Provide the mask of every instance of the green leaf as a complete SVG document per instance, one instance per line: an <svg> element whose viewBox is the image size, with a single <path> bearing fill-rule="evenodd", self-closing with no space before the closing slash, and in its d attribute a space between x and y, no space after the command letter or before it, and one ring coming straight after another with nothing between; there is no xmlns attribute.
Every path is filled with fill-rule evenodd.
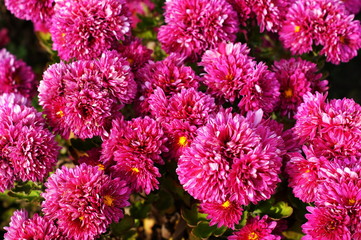
<svg viewBox="0 0 361 240"><path fill-rule="evenodd" d="M134 202L130 209L131 216L135 218L142 219L147 217L149 212L150 212L151 206L151 204L142 202L140 201Z"/></svg>
<svg viewBox="0 0 361 240"><path fill-rule="evenodd" d="M289 206L287 202L279 201L281 202L278 202L270 208L270 212L272 213L268 214L272 217L277 219L286 218L292 215L293 211L293 208Z"/></svg>
<svg viewBox="0 0 361 240"><path fill-rule="evenodd" d="M135 222L134 223L134 219L131 216L127 215L124 216L124 217L120 222L111 224L111 228L112 234L116 235L114 236L118 236L122 235L133 227Z"/></svg>
<svg viewBox="0 0 361 240"><path fill-rule="evenodd" d="M304 235L304 234L293 231L286 231L282 233L288 240L300 240Z"/></svg>
<svg viewBox="0 0 361 240"><path fill-rule="evenodd" d="M181 210L181 214L182 218L186 221L189 226L193 227L197 225L198 219L198 211L197 204L193 204L191 208L191 209L186 208L182 208Z"/></svg>
<svg viewBox="0 0 361 240"><path fill-rule="evenodd" d="M197 225L192 231L193 234L198 237L202 239L206 239L210 237L214 232L217 228L216 226L209 226L209 222L202 221L197 224Z"/></svg>
<svg viewBox="0 0 361 240"><path fill-rule="evenodd" d="M163 211L164 211L174 206L174 199L170 193L166 191L162 190L159 191L159 196L158 200L154 202L154 205L158 210Z"/></svg>
<svg viewBox="0 0 361 240"><path fill-rule="evenodd" d="M227 228L228 227L223 226L221 227L216 229L213 233L213 235L217 237L221 236L226 232Z"/></svg>

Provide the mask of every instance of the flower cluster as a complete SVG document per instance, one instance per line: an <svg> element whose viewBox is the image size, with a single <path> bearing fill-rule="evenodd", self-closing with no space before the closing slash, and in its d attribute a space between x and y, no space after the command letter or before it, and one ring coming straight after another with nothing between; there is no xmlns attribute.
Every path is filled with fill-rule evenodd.
<svg viewBox="0 0 361 240"><path fill-rule="evenodd" d="M144 191L147 195L153 190L158 188L158 182L157 178L160 177L159 169L154 164L164 164L163 160L160 156L161 153L169 150L163 145L167 140L159 123L148 117L136 118L130 121L126 121L122 119L113 120L113 126L109 137L103 144L101 160L105 167L110 169L111 174L127 181L134 192L140 192Z"/></svg>
<svg viewBox="0 0 361 240"><path fill-rule="evenodd" d="M31 107L27 99L21 95L9 94L4 94L0 96L0 144L1 148L0 157L0 190L1 192L12 187L15 181L42 181L52 171L57 159L59 148L54 139L54 135L46 128L45 122L40 113L35 110L35 108Z"/></svg>
<svg viewBox="0 0 361 240"><path fill-rule="evenodd" d="M42 80L39 87L39 102L48 118L49 125L53 127L56 132L67 138L71 132L81 138L91 138L95 136L99 136L104 137L108 136L112 120L121 115L119 111L126 103L131 103L135 96L137 87L128 62L115 51L110 51L102 54L101 58L94 60L81 60L66 64L62 62L52 65L44 72Z"/></svg>
<svg viewBox="0 0 361 240"><path fill-rule="evenodd" d="M164 13L166 25L160 27L158 35L158 39L161 43L164 50L168 53L177 53L191 60L196 61L207 49L215 47L217 43L224 41L235 41L238 30L238 23L237 14L226 0L214 0L210 1L206 0L166 0L165 15Z"/></svg>
<svg viewBox="0 0 361 240"><path fill-rule="evenodd" d="M215 49L207 50L203 56L200 65L204 67L205 73L203 80L204 84L208 86L208 92L217 98L233 103L238 102L238 107L242 112L253 111L261 109L266 113L271 113L276 106L280 94L279 89L280 84L275 77L274 73L268 70L267 66L263 63L258 63L249 56L249 48L244 44L238 43L234 44L230 43L220 43Z"/></svg>
<svg viewBox="0 0 361 240"><path fill-rule="evenodd" d="M361 48L361 27L359 21L354 20L354 16L347 13L342 2L338 0L296 0L288 10L285 21L279 33L280 38L283 42L285 47L290 49L293 54L300 54L308 52L312 50L314 45L322 45L321 55L325 55L328 61L335 64L342 62L347 62L357 55L357 51Z"/></svg>

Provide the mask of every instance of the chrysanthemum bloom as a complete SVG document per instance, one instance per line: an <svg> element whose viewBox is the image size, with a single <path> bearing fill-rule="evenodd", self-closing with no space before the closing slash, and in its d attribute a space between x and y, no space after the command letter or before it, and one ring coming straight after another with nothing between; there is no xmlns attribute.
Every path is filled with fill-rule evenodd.
<svg viewBox="0 0 361 240"><path fill-rule="evenodd" d="M351 240L351 234L348 228L348 225L350 220L345 210L341 209L322 207L321 208L315 207L307 207L307 210L311 213L304 215L309 221L302 225L302 230L307 235L302 238L308 240L318 239L323 240L341 240L339 239Z"/></svg>
<svg viewBox="0 0 361 240"><path fill-rule="evenodd" d="M58 51L59 56L63 60L69 60L74 58L79 59L92 59L100 56L105 50L109 50L116 41L123 40L130 32L130 27L129 12L125 0L106 0L102 1L94 0L68 0L64 1L58 1L54 9L54 13L50 30L53 42L53 49Z"/></svg>
<svg viewBox="0 0 361 240"><path fill-rule="evenodd" d="M179 179L185 190L189 192L193 197L199 200L211 202L220 202L224 201L226 196L230 196L228 200L241 205L247 205L251 202L255 204L259 201L267 199L274 193L277 184L280 180L278 176L280 172L282 150L280 149L283 142L281 138L267 126L262 121L262 110L251 114L246 117L228 112L222 111L210 119L206 125L198 129L196 137L188 148L184 149L183 154L179 157L177 172Z"/></svg>
<svg viewBox="0 0 361 240"><path fill-rule="evenodd" d="M46 189L42 195L45 199L42 204L42 209L46 217L55 221L58 226L61 233L68 239L77 239L81 240L94 239L106 231L107 227L113 222L119 221L123 216L123 208L129 205L130 190L127 186L127 183L118 178L112 179L97 167L82 164L71 169L64 166L51 175L47 182L45 183Z"/></svg>
<svg viewBox="0 0 361 240"><path fill-rule="evenodd" d="M238 31L238 24L237 14L226 0L188 0L184 1L178 0L167 0L165 10L165 19L166 25L161 26L158 34L158 38L161 43L164 50L168 53L176 52L182 55L193 61L198 59L207 49L214 48L218 42L229 41L233 42L236 38L236 34Z"/></svg>
<svg viewBox="0 0 361 240"><path fill-rule="evenodd" d="M258 216L249 220L248 221L246 225L238 231L233 233L234 235L228 237L228 240L243 240L247 239L251 240L252 239L273 240L280 240L282 236L279 236L272 234L272 232L276 226L277 222L269 220L267 215L265 215L261 218Z"/></svg>
<svg viewBox="0 0 361 240"><path fill-rule="evenodd" d="M18 18L26 20L31 20L34 24L35 30L47 32L51 24L51 18L53 14L53 8L55 4L55 0L44 0L40 1L36 0L5 0L5 4L8 10Z"/></svg>
<svg viewBox="0 0 361 240"><path fill-rule="evenodd" d="M240 92L240 94L243 96L238 104L239 109L244 113L250 111L254 111L262 109L266 116L274 110L276 106L279 101L279 97L280 93L279 91L280 85L276 78L274 73L268 70L267 64L261 63L257 64L253 72L252 80L246 82Z"/></svg>
<svg viewBox="0 0 361 240"><path fill-rule="evenodd" d="M33 97L36 90L37 84L34 73L31 68L23 61L18 59L13 55L5 49L1 49L0 52L0 93L19 93L25 96L29 99Z"/></svg>
<svg viewBox="0 0 361 240"><path fill-rule="evenodd" d="M319 175L321 180L318 185L317 196L315 203L317 207L326 207L338 209L344 209L350 218L350 222L355 226L360 222L361 210L361 167L359 163L359 159L351 158L346 160L331 162L323 165L320 169Z"/></svg>
<svg viewBox="0 0 361 240"><path fill-rule="evenodd" d="M272 70L276 74L275 77L280 83L280 102L278 107L282 116L294 117L292 116L297 112L297 108L303 101L303 95L309 92L315 93L317 91L321 93L326 92L328 88L327 83L328 85L328 80L321 80L322 74L317 72L318 70L316 64L299 58L292 58L287 60L283 59L279 61L275 61Z"/></svg>
<svg viewBox="0 0 361 240"><path fill-rule="evenodd" d="M146 46L142 45L142 43L140 39L133 39L121 44L117 44L115 47L122 57L126 58L129 63L131 68L133 72L135 72L144 66L146 62L148 62L151 58L152 50L148 49Z"/></svg>
<svg viewBox="0 0 361 240"><path fill-rule="evenodd" d="M120 116L119 110L126 104L131 103L135 96L137 87L135 82L128 62L114 51L109 51L102 54L101 58L94 60L81 60L69 64L59 63L51 65L44 73L39 88L39 104L42 106L51 126L66 139L71 131L77 136L81 138L90 138L94 136L106 137L111 127L111 121L118 116Z"/></svg>
<svg viewBox="0 0 361 240"><path fill-rule="evenodd" d="M218 227L226 226L226 227L234 229L234 225L239 223L241 219L243 212L243 210L239 204L226 200L227 201L217 203L209 202L202 202L199 207L201 211L207 214L207 218L211 220L209 224L210 226L215 225Z"/></svg>
<svg viewBox="0 0 361 240"><path fill-rule="evenodd" d="M240 92L245 83L251 80L256 63L252 59L248 54L250 50L246 44L236 43L235 44L229 43L219 43L215 49L207 50L202 57L202 60L199 65L204 67L205 74L202 80L208 88L208 92L217 98L224 99L232 103L241 96Z"/></svg>
<svg viewBox="0 0 361 240"><path fill-rule="evenodd" d="M272 112L278 101L279 91L279 83L274 77L274 73L270 72L264 63L257 64L248 54L249 50L246 44L236 43L237 44L227 43L219 43L216 49L207 50L203 56L200 65L204 67L205 72L203 82L208 88L208 92L221 101L228 101L232 103L239 101L238 106L242 112L253 111L261 109L266 113Z"/></svg>
<svg viewBox="0 0 361 240"><path fill-rule="evenodd" d="M321 43L323 47L320 53L321 54L326 56L326 61L330 62L334 64L338 64L341 62L347 62L357 55L358 51L361 47L361 27L360 22L355 20L353 15L338 14L329 16L326 20L328 24L325 32L322 36Z"/></svg>
<svg viewBox="0 0 361 240"><path fill-rule="evenodd" d="M122 119L113 120L113 126L111 130L110 136L103 144L103 148L101 160L105 167L110 167L111 174L125 180L129 183L133 191L139 192L144 191L147 195L153 190L158 188L158 182L157 177L161 177L158 169L154 164L162 164L164 163L160 155L162 152L166 152L167 149L164 145L167 140L164 135L159 123L149 117L135 118L130 121L126 121Z"/></svg>
<svg viewBox="0 0 361 240"><path fill-rule="evenodd" d="M7 231L4 236L4 240L27 239L41 239L45 240L62 239L57 228L52 221L47 220L35 213L32 218L29 218L28 213L24 210L16 210L13 214L10 220L9 227L3 227Z"/></svg>
<svg viewBox="0 0 361 240"><path fill-rule="evenodd" d="M327 160L323 158L319 158L315 157L312 151L305 146L302 148L306 155L306 159L298 152L290 153L290 159L287 163L285 171L288 175L289 179L289 185L293 190L294 195L298 198L307 203L315 201L318 194L318 186L321 179L319 175L320 168L322 167Z"/></svg>
<svg viewBox="0 0 361 240"><path fill-rule="evenodd" d="M176 93L168 98L167 97L162 89L158 87L149 98L149 104L151 111L151 115L162 124L169 141L170 147L170 154L177 158L184 147L189 146L195 134L195 129L206 124L210 116L215 112L217 108L212 97L202 92L200 92L193 88L182 89L180 93Z"/></svg>
<svg viewBox="0 0 361 240"><path fill-rule="evenodd" d="M199 85L199 79L194 72L191 67L185 66L183 62L184 58L180 57L180 55L172 54L165 59L161 61L155 62L151 61L146 64L143 68L137 71L136 76L136 80L140 86L140 96L137 103L139 105L138 110L143 113L146 113L150 111L149 106L148 99L150 95L154 93L154 92L157 87L161 88L164 92L166 96L170 96L181 91L181 89L188 88L193 88L197 89Z"/></svg>
<svg viewBox="0 0 361 240"><path fill-rule="evenodd" d="M26 180L37 181L42 181L53 168L57 160L57 156L59 148L53 136L46 127L45 122L40 113L32 107L17 104L16 101L23 102L15 97L4 100L2 98L12 95L5 95L0 98L0 103L6 103L0 106L0 145L2 150L0 154L0 171L5 173L1 177L3 181L0 188L2 191L12 186L13 181L17 180L28 181Z"/></svg>
<svg viewBox="0 0 361 240"><path fill-rule="evenodd" d="M316 156L323 156L330 160L334 158L346 158L350 156L360 156L361 143L361 106L350 99L334 99L329 102L325 101L326 96L318 93L314 95L310 94L305 94L304 101L298 109L298 113L295 115L296 123L294 127L295 134L299 136L303 143L306 143L312 145Z"/></svg>

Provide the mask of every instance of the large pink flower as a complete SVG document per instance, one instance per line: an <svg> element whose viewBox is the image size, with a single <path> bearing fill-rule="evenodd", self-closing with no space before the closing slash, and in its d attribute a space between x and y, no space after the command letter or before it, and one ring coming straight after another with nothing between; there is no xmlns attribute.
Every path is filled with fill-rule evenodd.
<svg viewBox="0 0 361 240"><path fill-rule="evenodd" d="M64 167L56 171L48 180L45 184L46 190L42 195L45 199L42 205L42 209L46 217L56 222L61 232L69 239L78 239L80 240L93 239L105 232L110 223L119 221L123 216L123 208L129 205L128 199L130 194L130 190L127 186L127 183L118 178L112 179L97 167L82 164L72 169Z"/></svg>

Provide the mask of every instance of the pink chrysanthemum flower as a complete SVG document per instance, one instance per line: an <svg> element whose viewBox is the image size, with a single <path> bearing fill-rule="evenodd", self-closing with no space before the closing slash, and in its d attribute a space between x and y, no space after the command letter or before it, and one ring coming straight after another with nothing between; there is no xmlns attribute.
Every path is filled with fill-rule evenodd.
<svg viewBox="0 0 361 240"><path fill-rule="evenodd" d="M44 113L47 115L50 125L66 139L71 131L80 138L90 138L94 136L106 137L111 127L111 121L118 116L120 116L119 110L126 104L131 103L135 96L137 87L130 68L127 61L114 51L109 51L102 54L101 58L94 60L81 60L68 64L60 63L51 65L44 73L39 88L39 103L44 109Z"/></svg>
<svg viewBox="0 0 361 240"><path fill-rule="evenodd" d="M272 70L275 74L276 79L280 82L280 91L281 93L280 98L279 109L282 116L286 116L291 117L297 112L297 108L303 101L303 95L309 92L315 93L317 91L324 94L328 89L328 80L321 80L322 74L317 72L318 70L316 64L299 58L292 58L288 60L284 59L274 62Z"/></svg>
<svg viewBox="0 0 361 240"><path fill-rule="evenodd" d="M130 27L129 12L125 0L106 0L102 1L94 0L67 0L65 1L58 1L54 9L54 13L50 30L53 42L53 49L58 51L59 56L63 60L69 60L74 58L79 59L92 59L100 56L105 50L109 50L116 41L124 40L126 35L130 34Z"/></svg>
<svg viewBox="0 0 361 240"><path fill-rule="evenodd" d="M289 185L293 190L294 195L298 198L307 203L315 201L318 195L318 186L321 179L319 175L320 168L328 161L323 158L318 158L314 156L313 152L304 146L303 151L305 152L306 158L305 158L298 152L290 153L290 159L287 163L285 170L289 177Z"/></svg>
<svg viewBox="0 0 361 240"><path fill-rule="evenodd" d="M51 18L54 12L53 7L54 9L55 1L53 0L44 0L40 1L36 0L5 0L5 4L8 10L12 13L18 18L26 20L31 20L34 24L35 30L47 32L51 24Z"/></svg>
<svg viewBox="0 0 361 240"><path fill-rule="evenodd" d="M42 217L35 213L32 218L29 218L28 213L24 210L16 210L13 214L10 220L9 227L3 227L7 231L4 236L4 240L27 239L40 239L47 240L60 239L64 239L60 235L58 230L54 223Z"/></svg>
<svg viewBox="0 0 361 240"><path fill-rule="evenodd" d="M194 88L182 89L180 93L177 93L168 98L167 97L162 89L158 87L149 98L149 103L151 111L151 115L155 117L155 119L161 123L168 138L170 152L169 154L177 158L179 157L182 150L190 144L195 135L195 131L197 128L206 124L209 118L209 116L215 112L217 108L212 97L202 92L197 91Z"/></svg>
<svg viewBox="0 0 361 240"><path fill-rule="evenodd" d="M129 205L128 198L129 200L130 190L127 186L127 183L118 178L112 179L96 167L82 164L72 169L65 167L57 170L48 180L45 184L46 190L42 195L45 199L42 205L42 209L46 217L55 221L63 235L69 239L78 239L80 240L93 239L105 232L110 223L119 221L123 216L123 208Z"/></svg>
<svg viewBox="0 0 361 240"><path fill-rule="evenodd" d="M2 191L12 186L14 180L30 181L42 181L53 168L57 160L57 156L59 148L53 136L46 127L45 122L40 113L32 107L17 104L25 101L9 95L4 95L0 97L0 102L5 104L0 106L0 145L2 150L0 154L0 170L6 174L1 177L3 181L0 188ZM8 100L3 100L3 98L10 96Z"/></svg>
<svg viewBox="0 0 361 240"><path fill-rule="evenodd" d="M277 225L277 222L269 220L267 215L264 215L261 219L260 219L259 215L254 218L250 219L244 227L238 231L233 233L234 235L228 237L228 240L239 240L252 239L273 240L280 240L282 236L278 236L271 233Z"/></svg>
<svg viewBox="0 0 361 240"><path fill-rule="evenodd" d="M226 0L188 0L184 1L176 0L167 0L165 10L165 19L166 25L161 26L158 34L158 38L161 43L164 50L168 53L178 53L193 61L198 59L207 49L214 48L217 43L224 41L235 41L238 30L238 25L237 14Z"/></svg>
<svg viewBox="0 0 361 240"><path fill-rule="evenodd" d="M21 60L15 59L17 58L6 50L6 49L2 49L0 52L0 93L19 93L25 96L30 99L34 96L36 90L37 84L34 73L30 67L26 63Z"/></svg>
<svg viewBox="0 0 361 240"><path fill-rule="evenodd" d="M226 201L218 203L208 202L202 202L199 207L201 211L207 214L207 218L211 220L209 224L210 226L215 225L218 227L226 226L226 227L234 229L234 225L239 223L241 219L243 212L243 210L239 204L226 200Z"/></svg>
<svg viewBox="0 0 361 240"><path fill-rule="evenodd" d="M360 156L361 142L361 106L353 101L352 99L345 99L339 100L335 99L328 102L325 101L326 96L318 93L314 95L310 93L305 95L304 101L298 109L298 113L295 115L296 123L294 127L295 134L299 136L302 142L313 146L316 156L323 156L330 160L334 158L346 158L350 156Z"/></svg>
<svg viewBox="0 0 361 240"><path fill-rule="evenodd" d="M228 112L221 111L214 117L209 119L208 123L204 126L199 128L196 137L188 148L184 149L183 155L179 158L177 172L179 179L185 190L189 192L193 197L199 200L213 202L221 202L225 200L226 196L230 196L229 200L238 204L247 205L251 202L256 203L262 200L268 199L275 190L277 184L280 180L278 176L280 172L282 150L280 149L283 142L281 138L262 122L262 110L256 113L250 114L246 117Z"/></svg>
<svg viewBox="0 0 361 240"><path fill-rule="evenodd" d="M191 67L186 66L183 64L184 58L180 57L180 55L172 54L165 59L161 61L155 62L151 61L136 73L136 79L140 87L140 96L137 103L139 105L138 110L143 113L146 113L150 111L149 106L148 99L151 94L153 94L157 87L161 88L164 92L166 96L170 96L181 91L181 89L192 88L198 89L199 83L199 79L194 72Z"/></svg>
<svg viewBox="0 0 361 240"><path fill-rule="evenodd" d="M119 44L115 47L122 57L126 58L129 63L131 67L133 72L135 72L144 66L151 58L152 50L143 45L140 39L132 39L128 42L124 42L123 44Z"/></svg>
<svg viewBox="0 0 361 240"><path fill-rule="evenodd" d="M275 108L279 100L280 91L279 91L280 85L276 78L274 73L268 70L268 66L261 62L262 63L257 64L254 70L252 79L245 84L239 93L243 96L238 105L240 110L245 113L249 111L254 111L262 109L266 115L272 112Z"/></svg>
<svg viewBox="0 0 361 240"><path fill-rule="evenodd" d="M202 58L200 65L204 67L205 73L203 81L208 88L208 92L217 98L221 101L225 100L231 103L240 101L238 105L242 112L253 111L261 109L266 113L272 112L278 101L279 91L279 84L274 77L274 73L270 72L264 63L257 64L248 54L250 49L244 44L220 43L216 49L206 51Z"/></svg>
<svg viewBox="0 0 361 240"><path fill-rule="evenodd" d="M320 170L319 175L321 180L318 185L318 194L315 203L317 207L326 207L338 209L344 209L350 218L350 222L355 226L360 222L361 210L361 167L359 163L359 159L351 158L346 160L340 161L330 162L324 165Z"/></svg>
<svg viewBox="0 0 361 240"><path fill-rule="evenodd" d="M309 221L302 225L303 232L307 235L301 239L308 240L318 239L323 240L338 240L342 239L347 240L351 240L351 234L347 226L350 220L345 210L343 209L328 208L324 207L320 208L316 207L307 207L307 209L310 213L305 215L308 220Z"/></svg>
<svg viewBox="0 0 361 240"><path fill-rule="evenodd" d="M125 121L121 119L114 120L110 136L103 144L102 158L101 159L105 167L111 167L112 174L126 180L130 184L132 189L137 192L144 191L147 195L153 190L158 188L158 182L157 177L161 177L158 168L153 164L165 164L159 154L168 150L164 145L167 140L164 135L159 123L148 117L143 118L136 118L129 121Z"/></svg>
<svg viewBox="0 0 361 240"><path fill-rule="evenodd" d="M355 21L353 15L338 14L334 16L332 15L327 18L328 26L325 32L322 36L321 43L323 47L320 53L321 54L326 56L326 61L330 62L334 64L338 64L341 62L347 62L357 55L358 51L361 47L361 26L359 21Z"/></svg>

